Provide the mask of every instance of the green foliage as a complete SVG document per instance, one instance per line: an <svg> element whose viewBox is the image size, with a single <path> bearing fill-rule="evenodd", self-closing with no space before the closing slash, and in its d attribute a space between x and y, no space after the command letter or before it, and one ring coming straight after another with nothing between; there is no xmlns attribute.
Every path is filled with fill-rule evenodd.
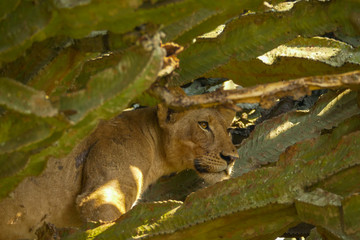
<svg viewBox="0 0 360 240"><path fill-rule="evenodd" d="M332 1L326 4L315 1L300 1L289 12L269 12L258 14L251 14L233 19L230 23L226 24L224 31L216 38L198 38L196 43L190 46L188 50L181 54L180 58L183 64L179 72L180 77L174 84L185 84L215 68L228 63L228 61L234 58L237 60L245 61L259 56L270 50L295 38L299 35L309 37L323 34L337 28L341 25L346 33L350 35L354 34L355 29L352 29L350 22L343 21L352 13L359 11L359 4L355 1L346 1L345 6L343 1ZM242 85L239 81L238 84Z"/></svg>
<svg viewBox="0 0 360 240"><path fill-rule="evenodd" d="M171 86L180 86L199 77L230 78L242 87L309 76L342 73L360 69L360 27L359 19L360 5L357 0L305 1L290 2L272 1L273 7L268 9L261 0L227 1L141 1L59 0L49 1L5 0L0 3L0 131L0 198L6 197L25 177L41 174L49 157L60 158L66 156L96 125L101 118L111 118L126 108L133 99L144 105L157 103L146 91L155 81L162 67L165 51L160 46L160 35L163 42L174 41L184 46L184 51L179 55L180 67L174 75L160 80ZM239 150L240 158L235 167L235 178L198 191L187 197L184 203L173 201L139 204L115 224L105 225L68 236L72 239L123 239L147 237L177 239L215 239L219 238L242 239L273 239L301 221L317 225L311 235L332 239L360 239L359 160L359 97L356 91L345 90L328 93L308 112L291 112L267 121L257 126L250 138L243 142ZM198 181L190 171L169 180L169 185L159 183L149 195L149 199L168 195L162 190L171 191L185 177L187 185L193 185ZM186 187L169 194L175 198L184 198ZM205 34L221 24L225 26L220 34ZM252 170L254 166L270 164L265 168ZM337 41L323 36L336 36ZM277 3L290 7L284 10Z"/></svg>
<svg viewBox="0 0 360 240"><path fill-rule="evenodd" d="M306 38L298 37L293 40L274 49L254 59L246 60L238 60L232 57L226 64L219 66L204 74L205 77L209 77L228 78L232 80L243 87L252 86L254 82L259 83L266 83L279 81L279 76L283 80L293 79L317 75L324 75L357 70L360 64L359 53L359 49L355 49L351 46L342 42L326 38ZM334 68L334 65L341 68Z"/></svg>
<svg viewBox="0 0 360 240"><path fill-rule="evenodd" d="M264 165L275 162L278 160L280 154L288 147L298 142L315 137L319 136L323 129L330 129L334 127L339 123L352 116L360 113L360 110L357 105L357 93L346 91L340 94L331 92L322 97L312 109L308 112L293 111L280 116L257 126L249 138L245 139L238 150L240 159L241 160L236 162L234 175L238 176L260 165Z"/></svg>
<svg viewBox="0 0 360 240"><path fill-rule="evenodd" d="M235 16L239 13L237 9L251 8L253 9L262 6L262 1L256 0L249 0L236 3L228 0L220 2L216 1L201 1L191 0L166 3L158 6L157 4L152 5L141 1L109 1L105 2L99 1L87 1L83 3L79 3L62 0L51 2L41 2L21 1L14 9L13 4L9 4L8 11L4 20L0 22L0 32L3 36L0 40L0 46L2 46L0 53L0 62L13 60L17 57L35 41L40 41L56 35L64 35L76 38L81 38L86 36L94 30L108 30L115 33L122 33L130 31L136 27L149 22L156 24L170 24L180 20L187 21L188 15L195 14L203 9L217 12L210 24L208 18L205 26L210 30L230 18ZM194 30L193 28L204 20L201 18L190 23L189 30ZM189 34L188 41L197 36L199 31L204 32L203 26L195 32ZM218 9L224 8L225 12ZM218 15L222 13L220 19Z"/></svg>
<svg viewBox="0 0 360 240"><path fill-rule="evenodd" d="M44 92L37 91L27 86L8 78L0 78L0 104L6 105L10 109L23 113L36 115L44 117L49 116L53 116L57 114L57 109L53 108L50 102L47 98Z"/></svg>
<svg viewBox="0 0 360 240"><path fill-rule="evenodd" d="M160 71L164 52L158 47L157 49L151 52L130 49L125 54L121 55L121 60L112 66L101 71L91 76L87 83L86 90L68 94L60 98L60 111L72 110L70 111L77 111L69 117L71 121L77 122L89 111L94 108L101 105L101 103L106 101L111 98L119 98L125 100L134 98L143 91L136 89L147 89L156 78L159 71ZM101 108L106 111L116 112L116 108L108 108L105 103ZM124 103L123 106L118 106L119 111L127 106ZM117 101L113 99L114 103L107 103L110 105L115 105ZM125 98L121 95L126 95L130 94L129 98Z"/></svg>
<svg viewBox="0 0 360 240"><path fill-rule="evenodd" d="M25 145L33 143L44 139L48 137L51 133L51 127L44 119L37 117L24 115L13 112L12 114L8 114L0 119L1 125L0 124L1 134L2 132L0 141L3 143L0 147L0 153L11 152Z"/></svg>

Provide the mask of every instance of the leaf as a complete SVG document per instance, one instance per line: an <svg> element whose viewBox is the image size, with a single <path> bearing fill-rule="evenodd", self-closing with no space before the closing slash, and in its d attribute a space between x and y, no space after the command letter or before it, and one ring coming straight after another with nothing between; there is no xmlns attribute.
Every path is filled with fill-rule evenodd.
<svg viewBox="0 0 360 240"><path fill-rule="evenodd" d="M247 0L242 1L235 1L229 2L221 1L221 5L220 5L213 9L217 10L215 14L207 19L194 26L186 32L185 32L176 39L173 41L175 41L182 45L186 45L192 42L196 38L209 32L213 31L222 25L228 22L232 19L237 17L247 12L262 12L270 10L261 1ZM275 0L271 3L275 4L282 1L280 0ZM215 6L215 1L212 5Z"/></svg>
<svg viewBox="0 0 360 240"><path fill-rule="evenodd" d="M331 92L322 97L312 109L308 112L290 112L264 122L258 125L249 137L243 141L238 151L240 159L236 163L234 169L234 176L238 176L259 165L265 165L277 161L281 153L288 147L298 142L315 137L320 135L322 129L330 129L346 119L360 112L356 102L357 96L356 92L345 91L339 95L333 92Z"/></svg>
<svg viewBox="0 0 360 240"><path fill-rule="evenodd" d="M157 78L157 74L160 70L162 65L162 60L165 54L164 50L155 44L159 43L159 39L153 41L151 44L155 47L150 52L138 47L129 48L127 52L122 55L119 62L114 66L105 69L93 75L87 84L86 89L71 93L68 94L60 98L60 110L74 112L69 117L72 121L77 122L83 118L88 112L99 107L104 109L107 108L107 104L111 104L111 99L121 98L123 102L120 107L109 110L113 112L117 109L123 109L130 100L148 88ZM127 98L119 97L123 94L129 95ZM110 103L106 103L109 99Z"/></svg>
<svg viewBox="0 0 360 240"><path fill-rule="evenodd" d="M35 42L30 48L26 50L22 56L11 62L4 63L1 65L1 69L0 73L2 77L6 77L11 78L24 84L26 84L36 75L63 50L66 45L69 44L70 39L62 36L47 39L41 42Z"/></svg>
<svg viewBox="0 0 360 240"><path fill-rule="evenodd" d="M257 14L251 14L245 15L233 20L227 24L223 32L216 38L201 38L180 54L181 68L178 72L180 76L171 82L172 85L184 85L214 69L228 63L233 57L239 61L245 61L259 56L293 39L299 34L306 37L320 35L333 30L340 26L347 25L343 29L355 35L353 28L344 19L359 9L360 5L354 1L348 0L345 6L343 1L340 6L338 2L323 3L316 1L307 2L303 1L297 2L291 11L281 12L269 12Z"/></svg>
<svg viewBox="0 0 360 240"><path fill-rule="evenodd" d="M265 63L271 65L279 57L292 57L310 59L326 63L330 65L335 67L339 67L346 63L346 62L351 63L360 64L360 54L359 49L354 49L349 45L339 41L331 39L317 37L311 38L304 38L298 37L293 40L270 51L258 57L260 59Z"/></svg>
<svg viewBox="0 0 360 240"><path fill-rule="evenodd" d="M15 56L19 56L25 49L31 46L33 39L26 41L26 38L36 35L40 34L50 22L52 17L50 12L51 6L49 2L41 1L37 3L39 4L34 4L30 1L20 1L20 2L13 11L8 13L5 19L0 21L0 31L2 36L0 39L0 51L1 55L0 60L1 63L4 59L9 60L14 60ZM10 47L13 53L9 54L9 49ZM44 34L42 34L41 38L44 39Z"/></svg>
<svg viewBox="0 0 360 240"><path fill-rule="evenodd" d="M360 166L358 166L344 171L342 171L334 175L333 175L324 182L322 182L313 186L308 190L310 191L319 188L323 189L329 192L331 192L344 197L355 193L360 192L360 180L358 176L360 170ZM349 127L351 126L350 124Z"/></svg>
<svg viewBox="0 0 360 240"><path fill-rule="evenodd" d="M20 0L15 0L11 1L1 1L0 4L0 21L2 20L18 6L20 2Z"/></svg>
<svg viewBox="0 0 360 240"><path fill-rule="evenodd" d="M357 239L359 236L360 229L358 225L359 221L360 198L358 193L343 198L335 194L330 193L320 189L316 189L315 191L308 193L304 193L303 195L296 199L296 208L299 215L302 220L327 230L332 235L340 239Z"/></svg>
<svg viewBox="0 0 360 240"><path fill-rule="evenodd" d="M38 142L50 136L54 130L52 126L47 122L43 119L38 117L24 115L16 113L12 113L8 112L8 114L0 118L0 154L14 151L24 146L34 143Z"/></svg>
<svg viewBox="0 0 360 240"><path fill-rule="evenodd" d="M0 22L0 34L3 36L0 40L0 63L14 60L24 52L35 41L41 41L47 38L59 35L69 36L73 38L82 38L89 35L93 31L105 29L114 33L124 33L130 31L136 27L148 23L169 25L184 18L186 14L190 15L195 12L205 9L212 11L222 8L232 8L232 15L227 15L218 21L214 27L221 23L225 20L238 14L238 9L262 6L262 1L258 0L254 0L243 2L236 4L232 1L228 0L220 2L216 1L201 1L193 0L170 2L165 1L161 4L147 5L141 1L118 1L114 0L105 2L99 1L90 1L72 2L59 0L53 2L41 2L34 4L29 1L21 1L19 5L13 12L9 13L5 19Z"/></svg>
<svg viewBox="0 0 360 240"><path fill-rule="evenodd" d="M350 195L351 196L345 198L342 202L344 215L344 229L345 233L353 237L353 239L358 239L360 236L360 227L358 223L360 222L360 217L359 219L360 213L360 197L359 193L354 193L356 194Z"/></svg>
<svg viewBox="0 0 360 240"><path fill-rule="evenodd" d="M360 62L356 57L360 54L359 49L353 49L348 45L333 40L320 38L303 39L299 37L270 51L271 54L274 50L274 61L271 65L266 64L259 59L261 56L255 59L247 60L243 61L232 58L225 64L213 69L203 75L206 78L226 78L231 79L236 83L244 87L251 86L255 84L274 82L281 80L286 80L318 75L325 75L329 74L342 73L359 69L358 65ZM321 59L318 52L321 48L325 52L328 50L335 54L326 59ZM298 46L305 50L299 52L303 58L299 58L294 44L300 41L302 44ZM325 62L333 63L338 65L345 64L340 67L333 67ZM278 48L286 49L282 52L275 51ZM308 54L313 60L309 59ZM344 50L340 49L344 46Z"/></svg>
<svg viewBox="0 0 360 240"><path fill-rule="evenodd" d="M96 53L90 53L79 51L73 48L69 47L59 52L57 56L51 59L52 60L42 67L40 71L34 76L32 76L31 80L27 84L32 87L37 89L41 89L46 92L46 94L50 96L50 99L53 99L67 93L68 89L73 89L76 82L75 80L80 73L84 64L85 63L93 58L99 55Z"/></svg>
<svg viewBox="0 0 360 240"><path fill-rule="evenodd" d="M345 234L342 233L342 226L341 222L342 218L341 214L341 205L342 197L338 196L338 195L327 192L320 189L317 189L312 192L308 193L304 193L296 199L295 205L299 216L301 220L314 225L320 226L327 229L331 229L331 232L341 238L346 238Z"/></svg>
<svg viewBox="0 0 360 240"><path fill-rule="evenodd" d="M10 153L0 154L0 162L1 166L0 171L0 178L2 178L10 176L17 173L18 172L24 168L28 160L28 156L24 152L18 151L16 152Z"/></svg>
<svg viewBox="0 0 360 240"><path fill-rule="evenodd" d="M165 41L171 41L178 37L182 35L186 32L192 29L198 24L214 16L214 15L219 13L219 11L212 11L208 9L207 9L202 8L197 11L185 16L181 19L175 22L164 27L162 30L166 35L165 36Z"/></svg>
<svg viewBox="0 0 360 240"><path fill-rule="evenodd" d="M22 84L14 80L7 78L0 78L0 103L16 111L27 114L34 114L38 116L45 117L53 116L57 114L57 109L53 107L45 93L42 91L38 91L28 86Z"/></svg>

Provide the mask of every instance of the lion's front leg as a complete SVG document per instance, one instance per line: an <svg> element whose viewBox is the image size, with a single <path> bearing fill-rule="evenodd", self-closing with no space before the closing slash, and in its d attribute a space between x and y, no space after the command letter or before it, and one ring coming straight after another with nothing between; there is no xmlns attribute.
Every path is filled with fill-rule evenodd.
<svg viewBox="0 0 360 240"><path fill-rule="evenodd" d="M136 183L132 181L131 182L132 178L127 179L129 181L124 181L121 179L113 179L106 181L102 184L98 184L95 186L90 184L86 186L82 194L78 195L76 200L76 204L81 215L83 219L87 221L104 222L109 222L114 221L131 208L139 196L138 189Z"/></svg>
<svg viewBox="0 0 360 240"><path fill-rule="evenodd" d="M76 204L81 216L85 221L106 222L114 221L130 209L141 193L142 174L140 170L136 171L133 166L120 160L116 161L103 154L101 143L92 148L84 167L83 172L83 180L81 194L79 194L76 200Z"/></svg>
<svg viewBox="0 0 360 240"><path fill-rule="evenodd" d="M120 187L119 181L115 179L109 181L104 184L99 186L92 191L86 191L81 194L77 197L76 203L82 217L87 221L92 221L109 222L118 219L121 215L125 213L127 209L126 204L126 197Z"/></svg>

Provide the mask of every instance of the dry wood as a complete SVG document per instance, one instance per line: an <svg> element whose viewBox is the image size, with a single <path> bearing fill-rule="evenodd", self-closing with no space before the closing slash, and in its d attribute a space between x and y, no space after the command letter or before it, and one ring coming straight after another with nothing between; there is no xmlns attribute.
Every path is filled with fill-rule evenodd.
<svg viewBox="0 0 360 240"><path fill-rule="evenodd" d="M269 108L274 105L277 99L286 96L292 96L297 99L307 94L310 94L312 90L323 89L350 88L357 88L360 84L360 71L355 71L341 74L317 76L308 77L287 81L283 81L259 85L253 87L231 90L222 90L222 89L209 93L191 96L187 96L171 89L157 85L153 85L152 92L156 97L162 100L170 107L175 109L192 108L210 107L222 104L251 103L260 103L262 107Z"/></svg>

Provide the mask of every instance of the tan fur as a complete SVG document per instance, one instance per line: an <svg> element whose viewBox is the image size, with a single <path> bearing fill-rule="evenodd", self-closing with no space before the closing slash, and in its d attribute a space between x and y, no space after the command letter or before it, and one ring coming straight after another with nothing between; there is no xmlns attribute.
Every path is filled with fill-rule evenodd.
<svg viewBox="0 0 360 240"><path fill-rule="evenodd" d="M44 221L52 223L59 227L74 226L79 226L83 220L107 222L115 220L131 208L144 190L161 176L186 169L200 170L199 174L208 182L212 183L228 178L233 165L233 161L238 155L226 130L235 113L223 108L190 110L182 112L172 112L162 105L157 108L147 108L126 112L111 120L101 122L95 131L66 158L59 160L53 159L49 161L47 168L41 176L29 178L22 182L14 192L0 203L0 210L2 214L0 224L0 239L15 239L19 237L33 237L35 231ZM203 121L208 123L210 129L204 129L198 124ZM80 217L75 209L80 212Z"/></svg>

